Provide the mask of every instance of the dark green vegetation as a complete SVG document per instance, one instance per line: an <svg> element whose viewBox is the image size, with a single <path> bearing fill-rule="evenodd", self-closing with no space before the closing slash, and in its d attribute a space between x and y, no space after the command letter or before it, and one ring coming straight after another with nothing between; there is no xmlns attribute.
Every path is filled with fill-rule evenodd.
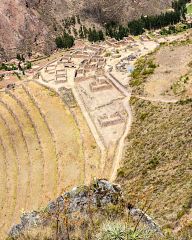
<svg viewBox="0 0 192 240"><path fill-rule="evenodd" d="M69 33L64 32L62 36L58 36L55 40L56 46L59 48L66 48L64 49L71 48L74 44L74 40L75 40L73 36L68 34Z"/></svg>
<svg viewBox="0 0 192 240"><path fill-rule="evenodd" d="M172 230L179 224L182 228L183 233L191 229L191 220L187 218L187 214L191 211L192 203L192 181L191 177L192 171L191 165L192 161L192 120L191 116L192 110L192 103L191 99L181 101L175 104L161 103L153 103L132 97L131 102L134 113L134 120L131 131L126 140L126 146L122 165L118 172L118 181L121 185L130 201L137 203L142 207L143 201L147 201L151 202L150 215L154 216L165 230ZM178 238L181 239L192 239L191 235L186 238ZM183 218L186 218L184 222Z"/></svg>
<svg viewBox="0 0 192 240"><path fill-rule="evenodd" d="M192 25L190 24L179 24L178 26L172 25L170 25L170 26L166 28L162 28L160 32L161 35L165 35L176 34L184 31L190 28L191 28Z"/></svg>
<svg viewBox="0 0 192 240"><path fill-rule="evenodd" d="M117 40L121 40L129 35L129 34L134 35L139 35L145 32L146 28L148 30L162 29L161 34L164 35L172 33L176 33L191 27L191 24L186 24L186 27L185 27L179 31L173 24L179 23L181 20L185 19L185 15L187 11L186 5L190 0L175 0L172 4L173 10L165 13L161 13L160 15L148 16L141 16L139 19L128 22L127 26L123 26L113 21L109 22L104 25L105 29L105 34L104 34L102 30L96 30L95 27L87 29L81 22L80 18L74 16L70 18L63 20L63 24L65 29L67 29L68 33L64 33L64 35L56 38L56 44L58 48L69 48L73 46L71 32L71 27L73 27L73 35L82 39L86 39L87 38L90 42L94 42L101 41L105 40L105 35L115 39ZM76 23L80 24L80 27L77 31L76 27ZM165 29L166 26L169 26L169 28Z"/></svg>
<svg viewBox="0 0 192 240"><path fill-rule="evenodd" d="M132 79L131 77L130 85L133 89L133 92L139 94L137 93L141 93L143 90L144 89L140 88L140 85L145 82L145 81L150 75L154 73L155 68L157 67L155 63L154 62L153 58L151 54L148 55L143 57L142 57L136 61L135 68L131 75Z"/></svg>
<svg viewBox="0 0 192 240"><path fill-rule="evenodd" d="M123 38L128 36L129 30L128 28L117 24L118 23L112 22L108 23L105 26L106 31L106 35L112 38L116 38L114 39L119 40L123 39Z"/></svg>
<svg viewBox="0 0 192 240"><path fill-rule="evenodd" d="M58 36L55 40L55 41L57 48L66 48L64 49L71 48L74 44L75 37L77 37L81 39L87 39L91 42L104 41L105 39L104 34L102 30L96 30L95 27L87 29L84 25L80 25L80 27L78 31L75 26L75 22L73 20L73 30L72 28L73 34L74 36L71 35L71 29L68 27L72 25L68 25L67 24L68 33L64 32L65 33L61 36ZM70 17L70 21L72 21L71 19ZM67 23L69 24L68 21ZM69 23L71 24L71 22Z"/></svg>
<svg viewBox="0 0 192 240"><path fill-rule="evenodd" d="M68 28L67 29L71 26L75 26L76 22L76 17L74 16L68 18L64 19L63 20L63 24L64 28Z"/></svg>
<svg viewBox="0 0 192 240"><path fill-rule="evenodd" d="M185 15L187 11L186 4L191 1L189 0L180 0L176 1L173 1L172 6L174 10L174 11L163 13L159 14L161 15L149 16L142 16L139 19L128 22L128 23L127 27L124 27L113 22L106 24L106 35L115 38L119 40L128 35L128 34L137 35L144 33L145 29L149 30L153 30L162 28L166 26L173 25L179 22L186 17L185 16Z"/></svg>
<svg viewBox="0 0 192 240"><path fill-rule="evenodd" d="M25 55L21 54L18 53L16 57L18 60L24 62L25 60L24 56Z"/></svg>
<svg viewBox="0 0 192 240"><path fill-rule="evenodd" d="M1 63L0 66L0 70L10 71L15 70L19 69L18 68L15 64L11 64Z"/></svg>
<svg viewBox="0 0 192 240"><path fill-rule="evenodd" d="M96 31L96 30L94 27L93 29L89 29L88 34L88 40L91 42L103 41L105 38L104 39L104 35L102 31L103 30Z"/></svg>
<svg viewBox="0 0 192 240"><path fill-rule="evenodd" d="M31 69L32 65L32 63L28 61L26 61L25 63L24 61L24 65L25 66L21 67L20 62L17 66L16 64L2 63L0 65L0 70L10 71L17 70L18 70L18 69L22 71L23 70Z"/></svg>
<svg viewBox="0 0 192 240"><path fill-rule="evenodd" d="M81 25L78 32L79 38L83 39L87 39L91 42L104 41L105 39L104 34L102 30L96 30L96 28L95 27L87 29L84 25Z"/></svg>

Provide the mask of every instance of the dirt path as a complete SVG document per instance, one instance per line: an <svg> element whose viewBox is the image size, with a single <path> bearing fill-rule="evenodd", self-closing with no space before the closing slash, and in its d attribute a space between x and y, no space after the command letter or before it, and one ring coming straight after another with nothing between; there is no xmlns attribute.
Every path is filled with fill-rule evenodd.
<svg viewBox="0 0 192 240"><path fill-rule="evenodd" d="M135 96L134 97L144 100L152 102L156 102L167 103L175 103L179 100L177 99L170 99L172 98L168 99L163 98L149 97L145 97L137 95Z"/></svg>
<svg viewBox="0 0 192 240"><path fill-rule="evenodd" d="M116 152L114 159L112 171L109 181L114 182L117 176L117 172L120 166L120 163L122 159L123 152L125 139L131 130L131 127L133 120L132 110L130 105L130 101L131 93L130 93L123 88L119 84L118 82L115 82L115 78L112 77L109 79L113 80L114 86L115 84L117 88L127 96L123 101L124 106L128 114L128 118L125 129L124 133L121 138L118 144ZM170 103L175 103L179 100L175 99L167 99L151 98L136 96L138 98L149 101L153 102ZM120 86L120 88L118 87Z"/></svg>
<svg viewBox="0 0 192 240"><path fill-rule="evenodd" d="M99 135L97 130L89 115L89 114L84 105L79 95L79 94L74 85L72 85L72 91L75 98L80 108L83 115L86 120L89 127L94 137L96 142L100 149L101 153L101 161L100 159L101 164L100 168L103 169L104 169L105 163L106 150L102 140L101 139L100 135Z"/></svg>
<svg viewBox="0 0 192 240"><path fill-rule="evenodd" d="M117 170L119 169L120 163L122 159L123 152L125 139L129 133L130 132L133 119L132 110L129 102L130 100L130 96L128 97L126 97L123 102L125 108L128 114L128 117L124 133L121 138L118 145L114 159L112 170L111 176L110 179L111 182L115 181L117 174Z"/></svg>

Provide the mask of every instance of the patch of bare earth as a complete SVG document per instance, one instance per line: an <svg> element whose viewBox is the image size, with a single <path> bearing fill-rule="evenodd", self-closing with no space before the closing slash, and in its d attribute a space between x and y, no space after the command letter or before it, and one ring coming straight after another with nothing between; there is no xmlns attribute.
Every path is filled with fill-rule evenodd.
<svg viewBox="0 0 192 240"><path fill-rule="evenodd" d="M177 46L169 46L161 47L159 51L155 54L155 58L154 60L157 66L158 66L155 70L154 74L149 77L146 81L144 88L144 92L147 96L152 97L159 97L164 95L169 96L174 96L174 92L172 91L172 87L178 80L179 82L180 77L186 75L189 71L190 69L189 64L192 59L192 45L190 44L191 45ZM188 89L189 93L191 92Z"/></svg>

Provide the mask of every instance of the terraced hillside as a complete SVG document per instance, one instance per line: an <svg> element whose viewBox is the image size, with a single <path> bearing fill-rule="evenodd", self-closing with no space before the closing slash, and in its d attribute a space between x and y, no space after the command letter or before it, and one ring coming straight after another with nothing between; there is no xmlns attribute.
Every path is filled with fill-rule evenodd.
<svg viewBox="0 0 192 240"><path fill-rule="evenodd" d="M45 205L49 200L54 198L63 191L73 186L81 184L96 176L98 172L100 153L84 119L77 107L74 107L73 111L77 112L75 119L73 113L69 111L61 99L56 93L33 82L28 82L23 85L17 86L15 90L8 91L0 93L0 192L0 239L3 239L13 223L17 222L22 211L37 209ZM88 156L92 165L85 165ZM85 175L85 167L88 174Z"/></svg>

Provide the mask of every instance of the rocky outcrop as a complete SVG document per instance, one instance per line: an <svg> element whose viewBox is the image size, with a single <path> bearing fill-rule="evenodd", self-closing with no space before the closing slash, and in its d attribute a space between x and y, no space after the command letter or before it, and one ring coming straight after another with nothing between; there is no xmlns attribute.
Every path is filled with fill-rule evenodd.
<svg viewBox="0 0 192 240"><path fill-rule="evenodd" d="M118 185L111 183L104 179L96 180L96 181L88 187L89 186L76 187L69 192L67 192L58 197L56 200L49 203L44 211L33 211L28 213L24 213L21 217L21 222L13 226L10 231L9 234L10 237L15 238L24 232L24 231L35 227L44 226L48 223L47 218L45 221L44 215L53 216L59 212L63 212L67 205L67 213L70 217L74 213L78 212L83 215L86 214L90 207L93 206L99 209L109 204L118 205L122 204L124 201L121 189ZM127 209L132 217L140 221L146 225L149 229L160 235L162 235L160 228L146 213L141 210L136 208L129 204L128 203Z"/></svg>
<svg viewBox="0 0 192 240"><path fill-rule="evenodd" d="M120 187L118 185L112 184L105 180L96 180L95 183L88 187L87 186L77 187L73 189L69 192L67 192L57 198L56 200L49 203L46 208L46 213L51 215L55 213L64 209L67 203L67 209L68 215L78 211L81 212L86 212L90 204L95 206L100 207L104 206L108 204L112 204L117 205L122 199L122 195ZM40 226L44 224L44 216L43 212L33 211L29 213L24 213L21 217L21 222L13 226L8 234L12 237L16 237L26 230L35 227Z"/></svg>

